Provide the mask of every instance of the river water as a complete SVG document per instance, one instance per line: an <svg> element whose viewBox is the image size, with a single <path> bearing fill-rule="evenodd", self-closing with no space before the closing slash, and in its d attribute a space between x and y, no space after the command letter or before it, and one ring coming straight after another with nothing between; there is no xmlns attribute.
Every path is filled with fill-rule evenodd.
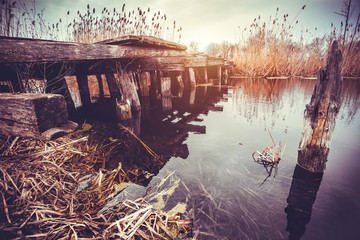
<svg viewBox="0 0 360 240"><path fill-rule="evenodd" d="M170 209L178 203L186 203L185 217L193 219L193 235L200 239L288 239L290 234L295 239L357 239L360 235L360 187L360 80L344 80L342 94L342 105L337 118L326 169L323 175L311 175L296 167L298 148L302 131L305 105L310 102L315 80L297 79L232 79L230 87L199 87L194 91L172 100L172 109L164 112L153 112L142 121L141 137L149 143L153 142L162 143L159 149L169 155L167 163L150 182L149 186L154 190L161 180L171 175L173 181L168 183L168 188L177 179L181 179L174 192L165 198L165 210ZM252 153L273 145L269 131L277 144L281 141L281 145L286 146L281 160L276 171L274 170L269 178L264 166L253 161ZM128 192L135 191L128 188Z"/></svg>

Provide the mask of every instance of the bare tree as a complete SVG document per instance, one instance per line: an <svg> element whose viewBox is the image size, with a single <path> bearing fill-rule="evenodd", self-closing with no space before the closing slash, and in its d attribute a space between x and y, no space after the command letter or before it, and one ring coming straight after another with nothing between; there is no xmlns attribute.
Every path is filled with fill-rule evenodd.
<svg viewBox="0 0 360 240"><path fill-rule="evenodd" d="M204 52L210 56L214 57L218 57L221 53L221 48L220 44L216 43L212 43L208 44L205 50L206 51Z"/></svg>
<svg viewBox="0 0 360 240"><path fill-rule="evenodd" d="M187 50L191 53L198 53L199 51L199 43L194 41L193 41L191 42L190 42L189 46L189 50Z"/></svg>

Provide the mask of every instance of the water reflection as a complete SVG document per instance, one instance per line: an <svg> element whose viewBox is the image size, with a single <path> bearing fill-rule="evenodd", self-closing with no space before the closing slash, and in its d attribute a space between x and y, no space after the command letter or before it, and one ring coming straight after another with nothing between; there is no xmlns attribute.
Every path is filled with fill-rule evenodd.
<svg viewBox="0 0 360 240"><path fill-rule="evenodd" d="M323 172L311 172L303 168L298 165L296 165L294 172L290 190L287 200L288 206L284 209L287 214L287 225L286 229L289 233L289 239L293 240L300 239L304 235L305 231L305 226L310 222L312 210L313 205L316 199L316 196L323 176Z"/></svg>
<svg viewBox="0 0 360 240"><path fill-rule="evenodd" d="M188 146L183 142L188 138L189 133L204 134L206 133L206 127L200 123L203 121L202 116L206 116L209 111L222 111L221 107L216 106L227 89L223 89L220 93L215 87L196 87L198 88L189 89L184 92L181 97L177 97L167 98L167 101L172 101L168 105L171 109L164 110L164 105L162 100L161 102L161 106L154 104L150 112L143 117L141 124L141 137L144 141L148 142L155 151L163 154L167 161L172 157L179 157L185 159L188 157L189 153Z"/></svg>
<svg viewBox="0 0 360 240"><path fill-rule="evenodd" d="M253 123L258 121L265 126L269 126L274 127L278 120L289 121L290 117L304 110L296 107L300 105L306 106L307 102L312 93L315 81L310 79L300 79L292 78L290 79L232 79L231 84L234 88L234 102L240 115L244 116L248 122ZM354 119L360 105L360 81L351 79L344 79L341 97L342 97L342 108L339 115L346 120L346 124L350 124Z"/></svg>
<svg viewBox="0 0 360 240"><path fill-rule="evenodd" d="M146 112L142 114L140 138L158 154L163 154L166 162L147 186L154 186L171 171L183 182L166 203L166 212L179 202L187 203L188 217L194 219L194 232L199 234L197 239L286 239L289 231L292 240L301 236L307 227L306 235L313 237L317 234L307 225L311 218L312 209L316 196L318 206L326 212L329 206L321 198L334 202L334 206L339 206L339 202L332 193L336 190L340 198L344 198L344 192L353 197L353 202L357 203L358 195L357 191L348 191L356 185L355 177L347 178L351 170L338 171L339 167L345 165L354 172L359 163L352 161L355 157L345 158L341 155L328 161L336 164L336 174L331 173L332 164L328 165L327 176L342 187L329 186L329 179L321 180L322 175L317 177L295 166L298 146L302 127L304 106L309 102L315 81L298 79L276 80L254 79L239 79L231 81L232 87L219 89L218 86L198 87L192 91L186 90L180 94L174 90L171 100L171 110L164 111L161 99L157 99L156 105L153 101ZM357 157L358 141L348 141L343 132L347 128L352 135L358 132L359 115L358 111L360 82L344 81L343 104L338 116L344 116L337 123L337 128L341 133L334 134L334 143L340 139L346 139L347 143L334 145L333 152L340 154L340 147ZM262 149L272 143L264 129L274 128L271 132L276 139L287 145L287 147L276 178L269 178L265 185L259 186L267 175L263 167L253 163L250 155L257 149ZM318 211L313 211L311 226L321 233L324 239L332 239L331 229L335 227L331 221L319 219ZM126 191L138 197L144 196L147 188L133 185ZM340 223L339 229L345 230L349 224ZM359 210L358 205L353 204L355 210ZM345 120L350 127L344 127ZM321 181L322 187L318 192Z"/></svg>

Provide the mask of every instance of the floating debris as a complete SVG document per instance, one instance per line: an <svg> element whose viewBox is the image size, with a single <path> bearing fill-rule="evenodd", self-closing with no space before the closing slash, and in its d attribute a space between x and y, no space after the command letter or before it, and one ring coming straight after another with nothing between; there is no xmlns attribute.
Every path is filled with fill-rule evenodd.
<svg viewBox="0 0 360 240"><path fill-rule="evenodd" d="M280 141L278 146L276 144L269 130L268 131L274 145L270 147L266 147L262 152L257 151L252 154L253 160L257 163L262 164L265 168L268 174L268 175L265 179L260 186L269 178L272 174L273 169L275 168L274 178L276 176L278 168L278 165L284 152L286 145L283 148Z"/></svg>

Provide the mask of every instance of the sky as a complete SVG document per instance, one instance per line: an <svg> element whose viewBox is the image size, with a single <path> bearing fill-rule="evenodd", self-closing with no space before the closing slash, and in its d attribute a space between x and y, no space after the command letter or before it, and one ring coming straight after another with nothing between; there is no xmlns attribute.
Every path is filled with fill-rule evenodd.
<svg viewBox="0 0 360 240"><path fill-rule="evenodd" d="M56 22L60 18L64 19L67 11L74 13L78 10L85 13L87 4L90 4L91 9L95 7L99 13L105 6L109 9L115 8L120 9L125 2L127 10L135 10L139 7L143 9L150 7L151 11L160 11L166 14L169 23L176 21L177 25L182 27L182 37L180 43L188 46L191 41L198 42L201 51L210 43L215 42L228 41L232 43L239 42L241 37L240 29L250 26L254 19L260 15L262 19L267 19L275 14L278 7L280 16L287 14L290 22L295 17L304 4L306 8L295 18L300 22L296 27L295 31L299 32L302 30L308 29L315 34L322 36L330 31L330 26L332 21L336 26L344 19L333 12L341 12L343 4L343 0L36 0L36 5L37 9L45 9L44 17L50 22ZM360 0L352 0L352 4L356 6L352 18L354 23L360 8Z"/></svg>

